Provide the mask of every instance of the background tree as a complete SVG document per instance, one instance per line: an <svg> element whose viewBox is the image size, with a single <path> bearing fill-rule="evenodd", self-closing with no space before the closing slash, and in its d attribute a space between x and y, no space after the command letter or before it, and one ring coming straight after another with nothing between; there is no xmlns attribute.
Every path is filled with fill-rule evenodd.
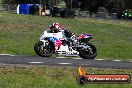
<svg viewBox="0 0 132 88"><path fill-rule="evenodd" d="M120 12L126 9L132 9L132 5L131 0L72 0L72 7L75 8L79 8L78 6L79 4L78 5L79 1L81 3L80 8L81 10L88 10L92 12L96 12L97 11L99 7L105 7L108 11L109 13L116 12ZM71 0L64 0L66 4L67 8L71 8Z"/></svg>
<svg viewBox="0 0 132 88"><path fill-rule="evenodd" d="M72 4L71 4L71 0L65 0L65 1L67 8L71 8L71 5L72 5L73 8L80 8L82 10L88 10L94 12L96 12L100 6L101 7L106 3L103 3L107 0L72 0Z"/></svg>

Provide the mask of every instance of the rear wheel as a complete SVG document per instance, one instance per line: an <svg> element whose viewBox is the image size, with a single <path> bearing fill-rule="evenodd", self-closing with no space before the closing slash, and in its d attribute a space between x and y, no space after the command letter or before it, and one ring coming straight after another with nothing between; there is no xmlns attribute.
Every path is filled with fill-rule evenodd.
<svg viewBox="0 0 132 88"><path fill-rule="evenodd" d="M48 45L46 45L44 46L43 42L40 41L37 43L36 44L34 47L34 49L36 53L37 54L42 57L47 57L51 56L54 52L53 44L49 42Z"/></svg>
<svg viewBox="0 0 132 88"><path fill-rule="evenodd" d="M96 47L92 44L90 43L86 44L91 47L87 50L83 50L79 51L79 56L84 59L94 59L97 55Z"/></svg>

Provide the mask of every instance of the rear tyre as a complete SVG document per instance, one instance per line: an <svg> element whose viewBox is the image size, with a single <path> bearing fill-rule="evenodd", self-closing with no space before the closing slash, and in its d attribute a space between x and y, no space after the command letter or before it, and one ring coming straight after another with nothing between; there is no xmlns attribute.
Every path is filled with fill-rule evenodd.
<svg viewBox="0 0 132 88"><path fill-rule="evenodd" d="M42 57L47 57L51 56L54 52L53 44L49 42L49 44L45 46L42 44L44 43L40 41L37 43L36 44L34 47L34 49L36 53L37 54Z"/></svg>
<svg viewBox="0 0 132 88"><path fill-rule="evenodd" d="M84 59L94 59L97 55L96 47L92 44L90 43L86 44L91 47L90 48L90 49L86 51L83 50L79 51L79 56Z"/></svg>

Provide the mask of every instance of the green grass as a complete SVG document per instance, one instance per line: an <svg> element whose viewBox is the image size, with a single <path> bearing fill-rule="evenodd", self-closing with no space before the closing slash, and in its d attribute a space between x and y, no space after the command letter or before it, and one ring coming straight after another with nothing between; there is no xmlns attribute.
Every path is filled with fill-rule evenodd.
<svg viewBox="0 0 132 88"><path fill-rule="evenodd" d="M58 67L40 66L7 66L1 65L0 68L0 87L3 88L132 88L132 83L128 84L89 84L81 85L77 84L76 80L77 74L78 76L77 68L63 67ZM92 73L101 74L128 74L132 75L132 70L120 70L106 69L88 68L86 69L88 74L94 74Z"/></svg>
<svg viewBox="0 0 132 88"><path fill-rule="evenodd" d="M0 4L4 1L0 0Z"/></svg>
<svg viewBox="0 0 132 88"><path fill-rule="evenodd" d="M54 22L58 22L63 25L68 29L70 29L73 33L77 35L83 33L90 33L94 35L94 39L90 41L97 47L97 50L98 54L97 58L112 59L131 60L132 58L132 53L131 55L132 49L132 24L131 22L123 21L110 20L92 19L67 19L56 18L40 16L25 15L21 15L6 13L1 13L0 11L0 53L7 53L19 55L32 55L32 56L36 55L34 52L33 48L35 44L38 40L39 36L50 24Z"/></svg>

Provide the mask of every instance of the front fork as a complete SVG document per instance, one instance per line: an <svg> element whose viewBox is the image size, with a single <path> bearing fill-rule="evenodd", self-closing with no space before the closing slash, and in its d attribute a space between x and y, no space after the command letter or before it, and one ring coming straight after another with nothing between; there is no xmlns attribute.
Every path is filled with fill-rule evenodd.
<svg viewBox="0 0 132 88"><path fill-rule="evenodd" d="M50 43L46 40L41 40L39 41L43 42L43 46L45 47Z"/></svg>

